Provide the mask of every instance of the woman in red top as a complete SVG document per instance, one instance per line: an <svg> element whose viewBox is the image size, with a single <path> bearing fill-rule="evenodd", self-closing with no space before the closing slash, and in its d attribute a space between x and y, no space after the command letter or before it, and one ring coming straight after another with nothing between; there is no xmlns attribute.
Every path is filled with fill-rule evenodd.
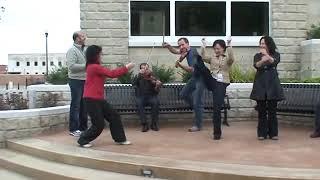
<svg viewBox="0 0 320 180"><path fill-rule="evenodd" d="M113 140L117 143L121 145L127 145L131 144L126 138L120 116L104 98L104 82L107 77L111 78L115 78L125 74L134 67L134 63L130 63L123 67L118 68L111 70L101 65L101 59L102 49L100 46L92 45L87 48L86 53L86 79L84 87L84 98L86 107L89 115L91 119L92 125L89 129L82 133L78 141L79 145L82 147L91 147L90 142L97 138L101 133L105 126L105 118L110 124L110 129Z"/></svg>

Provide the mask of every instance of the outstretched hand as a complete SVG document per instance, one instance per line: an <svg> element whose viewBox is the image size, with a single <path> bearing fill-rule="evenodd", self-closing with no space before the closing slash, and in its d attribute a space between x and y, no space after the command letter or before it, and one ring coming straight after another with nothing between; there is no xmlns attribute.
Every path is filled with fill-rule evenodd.
<svg viewBox="0 0 320 180"><path fill-rule="evenodd" d="M203 48L204 47L208 46L207 45L207 43L205 39L206 38L202 38L201 40Z"/></svg>
<svg viewBox="0 0 320 180"><path fill-rule="evenodd" d="M172 45L168 44L170 43L164 42L162 43L162 47L167 48Z"/></svg>
<svg viewBox="0 0 320 180"><path fill-rule="evenodd" d="M128 63L127 65L126 63L126 67L129 71L130 70L136 65L133 63Z"/></svg>

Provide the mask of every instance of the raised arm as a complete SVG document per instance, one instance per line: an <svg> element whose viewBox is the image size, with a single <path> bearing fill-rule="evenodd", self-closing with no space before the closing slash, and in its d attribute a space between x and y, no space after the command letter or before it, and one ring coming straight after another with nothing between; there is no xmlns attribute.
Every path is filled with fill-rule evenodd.
<svg viewBox="0 0 320 180"><path fill-rule="evenodd" d="M234 56L233 50L231 46L229 48L228 46L226 50L228 57L227 61L228 65L232 65L234 62L235 61Z"/></svg>
<svg viewBox="0 0 320 180"><path fill-rule="evenodd" d="M180 51L177 49L173 47L168 43L164 42L163 45L163 47L167 48L171 53L176 54L180 54Z"/></svg>

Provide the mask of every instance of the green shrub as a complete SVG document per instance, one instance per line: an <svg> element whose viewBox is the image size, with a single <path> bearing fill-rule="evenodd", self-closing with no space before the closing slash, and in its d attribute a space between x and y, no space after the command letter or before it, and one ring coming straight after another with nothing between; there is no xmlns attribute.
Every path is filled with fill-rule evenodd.
<svg viewBox="0 0 320 180"><path fill-rule="evenodd" d="M311 27L307 32L307 39L320 39L320 22L318 25L312 24Z"/></svg>
<svg viewBox="0 0 320 180"><path fill-rule="evenodd" d="M28 107L28 103L27 99L24 98L22 93L7 93L4 95L0 95L0 110L16 110L27 109Z"/></svg>
<svg viewBox="0 0 320 180"><path fill-rule="evenodd" d="M67 84L68 82L68 68L66 67L59 67L61 68L57 68L50 72L47 77L47 82L49 82L49 83L58 85L61 84Z"/></svg>
<svg viewBox="0 0 320 180"><path fill-rule="evenodd" d="M230 79L231 83L247 83L252 82L254 81L255 73L256 73L254 69L252 68L248 69L247 71L243 72L239 64L233 64L231 68L230 74Z"/></svg>
<svg viewBox="0 0 320 180"><path fill-rule="evenodd" d="M310 78L302 80L294 79L282 79L280 80L282 84L283 83L320 83L320 77L316 78Z"/></svg>
<svg viewBox="0 0 320 180"><path fill-rule="evenodd" d="M152 69L154 76L158 79L163 83L169 83L174 81L175 79L175 69L170 67L165 67L167 66L163 65L155 64L157 65L152 65Z"/></svg>

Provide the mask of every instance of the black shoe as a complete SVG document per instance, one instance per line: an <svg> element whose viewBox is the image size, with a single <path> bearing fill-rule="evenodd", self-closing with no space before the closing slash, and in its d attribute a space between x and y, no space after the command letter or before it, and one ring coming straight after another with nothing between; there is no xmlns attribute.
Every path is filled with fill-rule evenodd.
<svg viewBox="0 0 320 180"><path fill-rule="evenodd" d="M213 138L213 140L220 140L221 139L221 135L214 135Z"/></svg>
<svg viewBox="0 0 320 180"><path fill-rule="evenodd" d="M159 131L158 123L153 122L151 125L151 129L155 131Z"/></svg>
<svg viewBox="0 0 320 180"><path fill-rule="evenodd" d="M142 130L140 131L144 132L147 132L149 129L149 125L147 124L143 124L142 126Z"/></svg>
<svg viewBox="0 0 320 180"><path fill-rule="evenodd" d="M320 132L313 132L310 136L310 138L316 138L320 137Z"/></svg>

